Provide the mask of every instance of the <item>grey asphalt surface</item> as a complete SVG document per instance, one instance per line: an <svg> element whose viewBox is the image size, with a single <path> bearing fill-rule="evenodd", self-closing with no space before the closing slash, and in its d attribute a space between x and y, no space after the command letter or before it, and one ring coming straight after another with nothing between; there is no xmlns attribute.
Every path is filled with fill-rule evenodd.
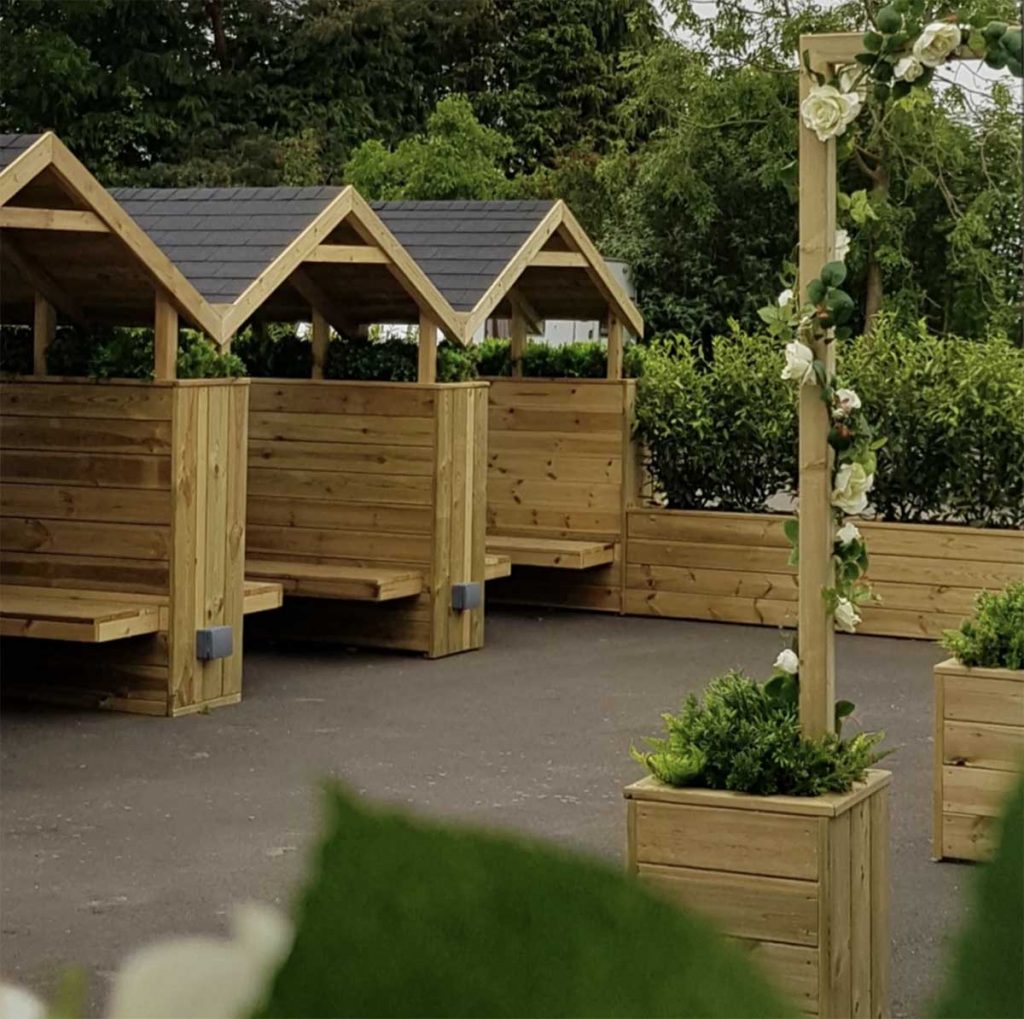
<svg viewBox="0 0 1024 1019"><path fill-rule="evenodd" d="M773 629L530 610L490 610L485 650L432 662L413 657L294 646L271 646L248 651L242 705L176 720L5 704L2 718L1 969L5 977L46 992L62 965L79 962L90 974L89 1012L100 1013L111 971L131 948L168 934L223 933L231 904L253 898L287 905L296 890L317 824L316 785L321 776L336 776L370 799L401 804L425 814L533 835L619 862L625 837L622 786L640 776L628 753L629 743L658 730L660 714L717 673L735 665L764 676L784 642ZM839 693L858 703L857 721L865 728L885 728L896 752L886 764L895 775L892 801L893 1011L896 1016L922 1016L942 974L941 952L963 917L972 867L930 862L932 667L944 654L929 642L841 636L837 640Z"/></svg>

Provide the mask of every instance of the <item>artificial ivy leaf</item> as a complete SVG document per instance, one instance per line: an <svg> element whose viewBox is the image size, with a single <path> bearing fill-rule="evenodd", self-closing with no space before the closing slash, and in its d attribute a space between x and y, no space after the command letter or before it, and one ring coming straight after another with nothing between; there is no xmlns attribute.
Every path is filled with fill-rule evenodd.
<svg viewBox="0 0 1024 1019"><path fill-rule="evenodd" d="M794 517L786 519L783 525L783 529L784 533L791 545L797 545L799 538L799 520Z"/></svg>
<svg viewBox="0 0 1024 1019"><path fill-rule="evenodd" d="M833 288L841 286L846 278L847 272L845 264L841 261L831 261L825 265L821 272L820 280L828 287Z"/></svg>
<svg viewBox="0 0 1024 1019"><path fill-rule="evenodd" d="M875 18L875 23L877 27L882 33L891 34L898 32L902 26L903 20L901 13L892 5L888 5L879 10Z"/></svg>
<svg viewBox="0 0 1024 1019"><path fill-rule="evenodd" d="M765 693L774 701L779 704L796 709L799 704L799 682L796 676L788 673L778 672L764 684Z"/></svg>
<svg viewBox="0 0 1024 1019"><path fill-rule="evenodd" d="M1005 49L1019 60L1024 53L1024 35L1020 29L1016 29L1006 32L1002 39L1002 43Z"/></svg>
<svg viewBox="0 0 1024 1019"><path fill-rule="evenodd" d="M894 99L901 99L910 94L912 88L911 84L905 81L896 81L892 87L892 94Z"/></svg>
<svg viewBox="0 0 1024 1019"><path fill-rule="evenodd" d="M858 54L857 59L859 60L866 55L874 55L878 53L881 48L883 42L883 38L880 34L873 31L868 31L863 34L862 41L864 47L868 54Z"/></svg>
<svg viewBox="0 0 1024 1019"><path fill-rule="evenodd" d="M720 938L705 923L650 895L639 883L610 868L556 849L367 808L333 788L326 793L327 835L317 854L315 873L300 902L294 947L274 980L262 1017L288 1019L309 1016L785 1016L794 1014L763 983L744 954Z"/></svg>
<svg viewBox="0 0 1024 1019"><path fill-rule="evenodd" d="M821 279L814 279L808 285L807 292L808 300L815 305L820 304L824 299L828 289Z"/></svg>
<svg viewBox="0 0 1024 1019"><path fill-rule="evenodd" d="M1008 30L1008 26L1005 22L995 21L991 21L986 25L981 34L986 41L990 43L997 43L1002 40Z"/></svg>

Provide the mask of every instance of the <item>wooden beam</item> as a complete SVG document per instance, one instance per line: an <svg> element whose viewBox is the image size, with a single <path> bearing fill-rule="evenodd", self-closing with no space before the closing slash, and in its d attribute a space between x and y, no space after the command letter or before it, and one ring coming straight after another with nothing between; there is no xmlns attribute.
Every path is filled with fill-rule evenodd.
<svg viewBox="0 0 1024 1019"><path fill-rule="evenodd" d="M37 292L34 299L33 358L33 375L47 375L47 363L46 358L47 352L55 337L56 319L56 312L54 306L41 294Z"/></svg>
<svg viewBox="0 0 1024 1019"><path fill-rule="evenodd" d="M513 304L510 326L510 350L511 372L513 377L523 377L523 363L527 342L527 321L518 305Z"/></svg>
<svg viewBox="0 0 1024 1019"><path fill-rule="evenodd" d="M828 443L829 415L817 384L799 387L799 603L800 719L803 732L813 738L834 730L835 673L834 624L823 597L823 591L834 585L834 527L831 501L833 453ZM806 299L806 288L833 256L836 224L836 156L834 139L823 143L799 120L799 280ZM829 47L824 57L817 47L816 36L803 36L800 41L801 53L807 52L812 70L829 75L833 48ZM831 375L835 368L834 344L814 343L814 355ZM803 70L799 80L801 104L808 95L815 81Z"/></svg>
<svg viewBox="0 0 1024 1019"><path fill-rule="evenodd" d="M356 334L359 324L353 320L342 306L330 295L300 266L289 276L289 281L300 294L340 335L351 336Z"/></svg>
<svg viewBox="0 0 1024 1019"><path fill-rule="evenodd" d="M53 147L53 135L47 132L0 171L0 206L3 206L27 184L37 176L51 162Z"/></svg>
<svg viewBox="0 0 1024 1019"><path fill-rule="evenodd" d="M387 254L375 246L365 245L350 245L320 244L307 256L306 261L330 263L353 264L386 264L390 262Z"/></svg>
<svg viewBox="0 0 1024 1019"><path fill-rule="evenodd" d="M438 327L432 319L425 314L421 313L419 323L418 358L418 369L417 382L431 384L436 382L436 372Z"/></svg>
<svg viewBox="0 0 1024 1019"><path fill-rule="evenodd" d="M0 249L0 253L7 262L14 267L27 283L65 316L78 324L85 320L84 311L77 301L62 291L60 287L47 273L25 254L18 243L12 237L4 237Z"/></svg>
<svg viewBox="0 0 1024 1019"><path fill-rule="evenodd" d="M109 229L102 219L91 211L47 209L7 206L0 209L0 228L27 229L73 232L108 233Z"/></svg>
<svg viewBox="0 0 1024 1019"><path fill-rule="evenodd" d="M509 301L513 309L517 309L526 321L527 328L535 335L542 334L544 330L544 318L536 310L531 303L519 290L513 289L508 294Z"/></svg>
<svg viewBox="0 0 1024 1019"><path fill-rule="evenodd" d="M558 268L588 268L588 261L584 255L578 252L568 251L545 251L537 252L529 264L533 267Z"/></svg>
<svg viewBox="0 0 1024 1019"><path fill-rule="evenodd" d="M164 290L157 289L155 296L155 379L160 380L172 380L176 378L176 364L178 341L178 311Z"/></svg>
<svg viewBox="0 0 1024 1019"><path fill-rule="evenodd" d="M623 375L624 328L621 321L613 310L609 309L607 325L607 379L620 380Z"/></svg>
<svg viewBox="0 0 1024 1019"><path fill-rule="evenodd" d="M327 320L322 313L314 307L312 311L312 365L311 378L316 379L324 379L325 371L330 334L330 328Z"/></svg>

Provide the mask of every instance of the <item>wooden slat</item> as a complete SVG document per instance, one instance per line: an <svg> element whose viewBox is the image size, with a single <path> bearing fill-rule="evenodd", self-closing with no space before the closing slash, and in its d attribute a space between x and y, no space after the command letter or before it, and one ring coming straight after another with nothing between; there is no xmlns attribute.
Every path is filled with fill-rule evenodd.
<svg viewBox="0 0 1024 1019"><path fill-rule="evenodd" d="M432 419L437 391L429 387L415 387L404 384L378 383L341 383L331 380L317 382L297 380L280 381L268 380L252 380L250 395L250 408L253 413L289 413L369 416L373 415L418 417Z"/></svg>
<svg viewBox="0 0 1024 1019"><path fill-rule="evenodd" d="M88 211L7 206L0 209L0 228L42 230L81 233L109 233L108 226L94 212Z"/></svg>
<svg viewBox="0 0 1024 1019"><path fill-rule="evenodd" d="M1003 725L1024 725L1024 683L969 675L945 675L944 704L945 718L949 720L991 723Z"/></svg>
<svg viewBox="0 0 1024 1019"><path fill-rule="evenodd" d="M872 858L871 800L859 802L849 813L850 823L850 952L851 1016L872 1016L872 889L873 885Z"/></svg>
<svg viewBox="0 0 1024 1019"><path fill-rule="evenodd" d="M322 243L316 246L306 257L306 262L314 262L340 264L387 264L391 261L386 253L378 248L365 245L353 245L331 244Z"/></svg>
<svg viewBox="0 0 1024 1019"><path fill-rule="evenodd" d="M723 596L694 595L655 591L641 591L627 589L624 609L627 614L654 616L678 619L702 619L723 622L792 627L796 625L797 617L794 602L765 599L735 598Z"/></svg>
<svg viewBox="0 0 1024 1019"><path fill-rule="evenodd" d="M1024 726L971 722L946 721L943 726L941 744L944 764L1014 772L1019 771L1024 760Z"/></svg>
<svg viewBox="0 0 1024 1019"><path fill-rule="evenodd" d="M971 860L979 861L988 859L994 851L998 842L999 823L997 818L988 815L966 814L946 812L942 818L942 830L941 857L949 859Z"/></svg>
<svg viewBox="0 0 1024 1019"><path fill-rule="evenodd" d="M555 538L576 538L580 540L594 540L615 541L620 532L621 514L613 512L608 513L542 508L501 503L487 505L487 530L493 534L527 535Z"/></svg>
<svg viewBox="0 0 1024 1019"><path fill-rule="evenodd" d="M613 562L615 554L612 543L494 535L488 534L487 539L487 551L492 554L509 556L513 565L539 566L563 569L583 570Z"/></svg>
<svg viewBox="0 0 1024 1019"><path fill-rule="evenodd" d="M396 505L429 506L433 495L432 479L419 476L403 476L372 475L322 471L276 470L251 467L248 476L248 489L251 495L256 496L349 502L359 504L392 503Z"/></svg>
<svg viewBox="0 0 1024 1019"><path fill-rule="evenodd" d="M251 579L246 578L243 585L243 614L247 615L279 608L283 602L283 586L277 582Z"/></svg>
<svg viewBox="0 0 1024 1019"><path fill-rule="evenodd" d="M170 524L170 504L167 493L152 489L110 488L102 489L66 486L26 485L9 483L0 487L0 515L7 517L20 517L46 519L72 519L96 522Z"/></svg>
<svg viewBox="0 0 1024 1019"><path fill-rule="evenodd" d="M59 483L75 486L95 486L101 488L130 488L167 489L170 481L170 459L165 456L140 456L79 453L56 453L37 451L5 451L0 452L0 474L6 482L18 482L49 485Z"/></svg>
<svg viewBox="0 0 1024 1019"><path fill-rule="evenodd" d="M11 517L3 517L0 521L0 543L7 552L43 552L56 555L75 555L86 549L94 555L134 559L167 560L169 553L169 529L164 525L111 524L102 522Z"/></svg>
<svg viewBox="0 0 1024 1019"><path fill-rule="evenodd" d="M578 411L571 409L537 409L510 407L492 407L489 416L490 429L497 431L524 431L565 432L584 431L601 435L602 439L610 443L618 443L619 433L618 427L621 422L621 412Z"/></svg>
<svg viewBox="0 0 1024 1019"><path fill-rule="evenodd" d="M309 413L269 411L250 414L249 430L250 440L276 440L294 442L355 443L381 446L414 446L431 447L433 439L432 419L426 417L374 415Z"/></svg>
<svg viewBox="0 0 1024 1019"><path fill-rule="evenodd" d="M627 565L627 587L631 590L686 594L723 596L758 600L766 599L796 603L798 589L795 575L791 574L692 568L651 564Z"/></svg>
<svg viewBox="0 0 1024 1019"><path fill-rule="evenodd" d="M5 586L0 595L0 635L83 642L98 643L156 632L159 628L160 606L151 602L136 603L126 600L89 599L78 596L69 596L60 590L44 588L27 589Z"/></svg>
<svg viewBox="0 0 1024 1019"><path fill-rule="evenodd" d="M248 443L250 466L294 470L328 471L396 475L430 475L433 456L431 449L417 446L392 447L336 442L267 441L253 439Z"/></svg>
<svg viewBox="0 0 1024 1019"><path fill-rule="evenodd" d="M637 805L637 863L687 867L816 881L818 873L817 818L763 812L640 801Z"/></svg>
<svg viewBox="0 0 1024 1019"><path fill-rule="evenodd" d="M678 904L711 917L725 934L739 937L768 940L796 945L813 946L817 944L818 916L817 882L669 866L642 864L637 868L640 879Z"/></svg>
<svg viewBox="0 0 1024 1019"><path fill-rule="evenodd" d="M512 570L511 557L494 554L487 554L485 557L485 579L489 581L509 576Z"/></svg>
<svg viewBox="0 0 1024 1019"><path fill-rule="evenodd" d="M5 582L44 587L71 587L85 589L106 589L123 592L144 592L152 594L166 594L168 587L168 561L159 561L96 556L66 555L47 557L32 553L18 553L4 550L0 562L0 570Z"/></svg>
<svg viewBox="0 0 1024 1019"><path fill-rule="evenodd" d="M514 379L492 378L487 399L490 407L513 410L600 412L611 415L618 415L621 411L622 385L609 384L607 380L578 380Z"/></svg>
<svg viewBox="0 0 1024 1019"><path fill-rule="evenodd" d="M612 512L621 513L621 489L618 484L565 482L542 479L532 479L497 477L491 472L488 481L488 500L490 505L497 507L504 505L523 506L542 509L560 509L573 508L583 511Z"/></svg>
<svg viewBox="0 0 1024 1019"><path fill-rule="evenodd" d="M890 1015L890 964L892 949L890 914L890 788L881 788L869 799L871 840L870 855L871 1001L870 1016L874 1019L887 1019Z"/></svg>
<svg viewBox="0 0 1024 1019"><path fill-rule="evenodd" d="M814 948L742 939L733 939L736 944L747 950L766 975L772 981L799 1006L802 1014L817 1014L819 961L818 952Z"/></svg>
<svg viewBox="0 0 1024 1019"><path fill-rule="evenodd" d="M491 453L534 454L572 458L577 456L600 457L619 455L621 448L621 436L607 431L595 433L567 431L558 432L507 430L492 429L489 435L488 449Z"/></svg>
<svg viewBox="0 0 1024 1019"><path fill-rule="evenodd" d="M950 813L1000 817L1006 805L1006 800L1017 782L1017 775L1014 771L994 770L951 766L947 765L942 770L943 796L943 812Z"/></svg>
<svg viewBox="0 0 1024 1019"><path fill-rule="evenodd" d="M386 601L419 595L424 590L424 576L420 571L312 563L280 560L250 559L246 563L246 574L248 579L268 579L280 584L286 594L295 596L372 601Z"/></svg>
<svg viewBox="0 0 1024 1019"><path fill-rule="evenodd" d="M488 468L496 481L501 478L522 479L537 479L570 482L622 484L622 461L618 454L604 457L554 456L544 454L491 452L488 459Z"/></svg>
<svg viewBox="0 0 1024 1019"><path fill-rule="evenodd" d="M430 559L430 544L428 539L422 536L326 529L320 530L302 528L250 525L247 532L247 548L258 559L263 551L286 557L291 553L296 553L328 559L347 559L364 558L386 563L428 563Z"/></svg>
<svg viewBox="0 0 1024 1019"><path fill-rule="evenodd" d="M376 504L359 504L348 502L314 501L283 497L260 497L252 497L248 503L248 521L250 525L289 526L318 529L350 529L356 531L375 531L387 533L430 535L431 513L429 507Z"/></svg>
<svg viewBox="0 0 1024 1019"><path fill-rule="evenodd" d="M6 413L0 419L0 442L6 450L33 450L143 454L170 453L170 425L168 421L156 420L104 418L77 418L21 416Z"/></svg>
<svg viewBox="0 0 1024 1019"><path fill-rule="evenodd" d="M52 417L84 417L170 420L173 389L142 383L112 384L108 379L101 382L25 382L11 381L0 383L0 404L6 414Z"/></svg>

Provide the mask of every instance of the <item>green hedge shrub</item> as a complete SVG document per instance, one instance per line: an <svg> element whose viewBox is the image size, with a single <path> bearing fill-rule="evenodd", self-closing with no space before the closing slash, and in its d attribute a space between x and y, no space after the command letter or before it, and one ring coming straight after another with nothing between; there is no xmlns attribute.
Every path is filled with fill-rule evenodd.
<svg viewBox="0 0 1024 1019"><path fill-rule="evenodd" d="M1024 351L997 334L983 343L929 335L923 326L910 331L883 317L872 336L845 342L838 354L841 381L858 391L879 435L887 437L870 499L881 518L898 521L955 523L995 527L1021 527L1024 519ZM656 338L644 352L637 402L637 433L646 450L648 468L670 507L763 512L773 494L795 494L797 469L795 393L779 381L782 359L778 343L764 334L750 335L733 326L731 334L715 338L706 356L681 337Z"/></svg>
<svg viewBox="0 0 1024 1019"><path fill-rule="evenodd" d="M859 733L846 740L833 733L813 740L802 735L796 705L789 700L774 696L769 688L734 670L712 681L700 697L688 695L678 715L664 714L666 737L649 740L651 752L632 752L659 780L675 786L697 786L761 795L778 794L812 796L849 790L883 754L875 750L884 733Z"/></svg>
<svg viewBox="0 0 1024 1019"><path fill-rule="evenodd" d="M154 372L154 338L151 330L119 327L60 327L47 353L47 370L49 375L74 377L152 379ZM180 332L177 359L177 377L183 379L215 378L245 376L244 363L232 353L221 353L207 338L192 330L184 329ZM0 334L0 370L16 374L30 374L32 369L32 339L30 329L5 329Z"/></svg>
<svg viewBox="0 0 1024 1019"><path fill-rule="evenodd" d="M978 666L991 668L1024 669L1024 581L1011 585L1003 592L983 592L978 595L973 618L964 622L959 630L949 630L944 633L940 643L963 664L970 667Z"/></svg>
<svg viewBox="0 0 1024 1019"><path fill-rule="evenodd" d="M598 341L579 341L557 346L535 341L528 341L523 358L523 377L560 378L605 378L607 373L607 348L605 343ZM506 339L487 339L477 346L477 368L480 376L511 376L510 342ZM625 375L635 377L642 369L642 349L631 343L625 348L624 361Z"/></svg>
<svg viewBox="0 0 1024 1019"><path fill-rule="evenodd" d="M637 391L637 433L645 448L647 467L671 508L710 508L755 512L764 510L767 500L780 491L791 491L795 486L797 459L797 428L794 394L779 378L781 361L777 345L763 336L749 335L734 325L731 334L715 338L707 355L682 336L655 338L643 353L643 368Z"/></svg>

